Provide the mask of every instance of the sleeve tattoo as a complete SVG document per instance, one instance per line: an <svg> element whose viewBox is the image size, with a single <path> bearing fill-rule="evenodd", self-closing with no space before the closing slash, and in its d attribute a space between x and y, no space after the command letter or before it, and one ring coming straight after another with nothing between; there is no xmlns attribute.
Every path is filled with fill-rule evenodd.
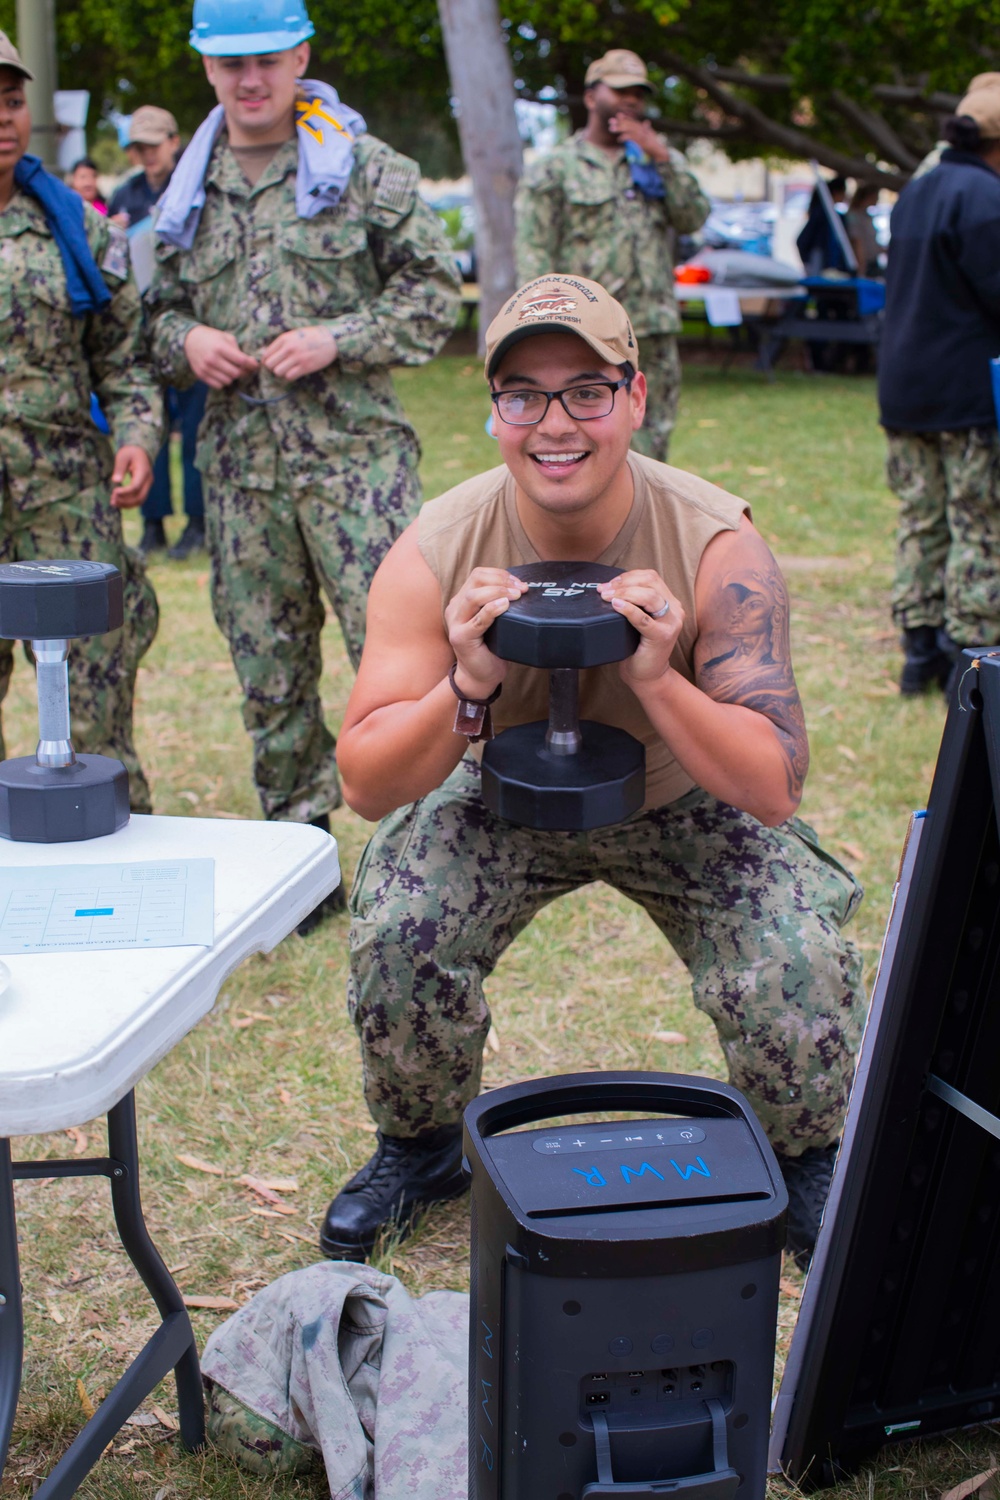
<svg viewBox="0 0 1000 1500"><path fill-rule="evenodd" d="M789 793L799 800L809 760L803 711L791 665L787 590L777 565L772 558L761 568L737 568L722 579L720 602L709 628L699 642L697 679L700 688L716 701L738 704L769 718L784 756Z"/></svg>

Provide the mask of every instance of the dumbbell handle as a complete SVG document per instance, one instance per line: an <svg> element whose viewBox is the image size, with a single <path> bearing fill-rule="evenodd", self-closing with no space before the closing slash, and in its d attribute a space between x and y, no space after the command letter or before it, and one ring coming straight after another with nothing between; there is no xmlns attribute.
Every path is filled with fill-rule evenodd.
<svg viewBox="0 0 1000 1500"><path fill-rule="evenodd" d="M39 740L36 752L37 764L52 768L62 768L74 764L76 759L70 737L69 693L67 661L70 643L67 639L33 640L31 644L36 663L39 730Z"/></svg>
<svg viewBox="0 0 1000 1500"><path fill-rule="evenodd" d="M546 747L553 755L573 755L579 751L582 741L579 725L579 671L575 668L555 668L550 673L549 702L549 720L546 735Z"/></svg>

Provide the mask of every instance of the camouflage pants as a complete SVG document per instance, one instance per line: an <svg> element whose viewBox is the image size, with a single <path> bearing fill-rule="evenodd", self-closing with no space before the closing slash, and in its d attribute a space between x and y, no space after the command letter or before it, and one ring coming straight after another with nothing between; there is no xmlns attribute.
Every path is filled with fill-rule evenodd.
<svg viewBox="0 0 1000 1500"><path fill-rule="evenodd" d="M243 720L252 740L255 783L265 817L307 822L341 805L334 737L326 727L319 690L322 662L320 639L326 616L322 593L329 598L340 622L350 660L356 669L363 644L367 595L371 580L386 552L414 515L421 501L415 446L394 439L373 439L361 485L356 472L346 475L342 484L294 490L280 460L274 491L227 488L213 473L205 477L206 528L211 558L211 596L215 620L226 638L243 693Z"/></svg>
<svg viewBox="0 0 1000 1500"><path fill-rule="evenodd" d="M900 627L943 626L948 636L962 646L1000 644L1000 434L993 428L980 428L932 433L888 432L887 479L900 504L892 601L893 618Z"/></svg>
<svg viewBox="0 0 1000 1500"><path fill-rule="evenodd" d="M864 1007L860 956L840 931L862 897L855 879L819 848L810 829L796 819L772 830L699 790L618 826L589 833L544 833L517 827L491 815L480 798L478 765L467 758L437 791L385 818L362 856L351 899L349 1010L360 1034L366 1099L375 1122L387 1133L406 1136L456 1120L480 1087L482 1053L491 1019L481 984L508 945L548 901L594 880L604 880L643 906L691 972L695 1003L715 1024L733 1085L746 1094L774 1145L793 1154L837 1137L848 1098Z"/></svg>
<svg viewBox="0 0 1000 1500"><path fill-rule="evenodd" d="M138 813L152 811L149 788L133 742L133 706L137 666L155 637L159 618L156 596L140 556L123 544L120 513L110 506L106 485L81 490L74 497L23 510L15 509L6 493L3 497L0 563L41 558L73 558L114 564L123 574L125 623L122 629L104 636L75 641L68 656L72 740L77 752L107 755L121 760L128 770L131 808ZM0 702L7 694L14 663L14 642L0 639ZM0 734L0 759L6 753Z"/></svg>
<svg viewBox="0 0 1000 1500"><path fill-rule="evenodd" d="M676 337L672 334L649 334L640 340L641 368L646 378L648 390L646 412L643 427L633 435L631 446L635 451L667 463L670 440L676 419L681 379L681 367Z"/></svg>

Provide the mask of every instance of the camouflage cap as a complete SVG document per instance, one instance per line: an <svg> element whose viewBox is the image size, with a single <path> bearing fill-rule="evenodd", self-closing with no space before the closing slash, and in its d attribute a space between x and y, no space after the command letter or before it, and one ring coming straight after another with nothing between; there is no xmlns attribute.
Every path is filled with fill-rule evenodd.
<svg viewBox="0 0 1000 1500"><path fill-rule="evenodd" d="M129 145L158 145L179 133L177 123L173 115L165 109L150 104L137 109L131 117L129 136Z"/></svg>
<svg viewBox="0 0 1000 1500"><path fill-rule="evenodd" d="M5 33L0 30L0 67L9 68L19 73L28 80L34 81L34 74L24 65L16 48Z"/></svg>
<svg viewBox="0 0 1000 1500"><path fill-rule="evenodd" d="M607 363L618 366L628 362L638 369L638 346L629 318L623 307L599 283L570 275L545 275L520 288L492 321L487 331L485 373L490 379L507 351L521 340L542 333L567 332L579 336Z"/></svg>
<svg viewBox="0 0 1000 1500"><path fill-rule="evenodd" d="M962 99L956 108L955 116L968 116L978 125L981 139L991 141L1000 140L1000 86L992 86L984 85L973 90Z"/></svg>
<svg viewBox="0 0 1000 1500"><path fill-rule="evenodd" d="M585 77L585 87L590 87L600 82L617 89L640 87L651 90L646 64L638 55L628 49L613 49L589 65Z"/></svg>

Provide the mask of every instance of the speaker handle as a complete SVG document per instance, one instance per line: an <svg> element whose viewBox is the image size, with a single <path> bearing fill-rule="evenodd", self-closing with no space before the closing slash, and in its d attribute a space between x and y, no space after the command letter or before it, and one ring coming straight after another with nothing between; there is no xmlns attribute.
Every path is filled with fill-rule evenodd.
<svg viewBox="0 0 1000 1500"><path fill-rule="evenodd" d="M642 1482L614 1482L609 1429L605 1412L595 1412L591 1415L599 1481L586 1485L583 1491L583 1500L597 1500L602 1497L618 1500L628 1497L638 1500L654 1500L665 1495L674 1495L686 1500L733 1500L741 1482L740 1475L728 1464L727 1426L723 1407L717 1399L704 1402L712 1423L713 1456L714 1468L710 1473Z"/></svg>
<svg viewBox="0 0 1000 1500"><path fill-rule="evenodd" d="M564 1075L554 1079L537 1079L487 1092L466 1106L465 1123L471 1134L484 1138L518 1126L564 1114L613 1109L669 1114L674 1113L696 1118L731 1118L745 1121L760 1130L739 1093L730 1086L712 1079L662 1073L621 1071Z"/></svg>

